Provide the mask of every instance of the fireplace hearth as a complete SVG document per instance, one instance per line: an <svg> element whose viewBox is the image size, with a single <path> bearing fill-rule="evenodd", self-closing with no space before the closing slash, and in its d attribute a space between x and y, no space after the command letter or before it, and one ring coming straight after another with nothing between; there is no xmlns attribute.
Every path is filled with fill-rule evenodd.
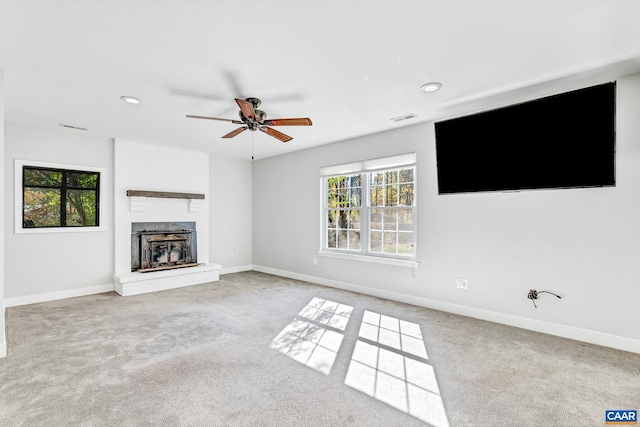
<svg viewBox="0 0 640 427"><path fill-rule="evenodd" d="M131 246L131 272L148 272L197 266L197 255L196 222L145 222L143 223L132 223Z"/></svg>

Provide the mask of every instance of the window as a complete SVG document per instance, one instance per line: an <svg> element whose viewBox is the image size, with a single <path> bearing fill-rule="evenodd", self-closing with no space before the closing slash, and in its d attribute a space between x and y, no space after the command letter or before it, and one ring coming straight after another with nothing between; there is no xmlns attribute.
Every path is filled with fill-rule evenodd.
<svg viewBox="0 0 640 427"><path fill-rule="evenodd" d="M79 166L50 164L31 162L16 161L16 232L28 232L38 230L53 231L67 229L90 228L95 229L100 227L100 208L101 168L87 168Z"/></svg>
<svg viewBox="0 0 640 427"><path fill-rule="evenodd" d="M415 256L415 223L416 213L415 198L416 176L415 153L392 157L321 168L323 191L322 251L337 254L356 255L403 260L413 260Z"/></svg>
<svg viewBox="0 0 640 427"><path fill-rule="evenodd" d="M359 250L361 249L360 239L361 229L361 222L360 222L362 203L362 174L354 174L356 175L327 177L327 187L327 248L333 248Z"/></svg>

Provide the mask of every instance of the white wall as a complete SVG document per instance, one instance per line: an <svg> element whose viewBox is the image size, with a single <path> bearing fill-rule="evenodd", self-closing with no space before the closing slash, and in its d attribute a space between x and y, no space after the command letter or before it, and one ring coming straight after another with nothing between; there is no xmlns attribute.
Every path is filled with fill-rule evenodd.
<svg viewBox="0 0 640 427"><path fill-rule="evenodd" d="M86 288L107 287L112 283L113 265L112 179L113 161L111 140L94 136L89 132L66 130L54 130L13 123L5 123L4 198L5 264L5 299L17 301L24 297L46 294L70 295L68 291ZM107 168L106 176L100 177L107 182L106 191L101 198L105 231L92 231L68 233L14 234L14 161L16 159Z"/></svg>
<svg viewBox="0 0 640 427"><path fill-rule="evenodd" d="M615 188L606 188L467 194L438 196L437 189L434 130L431 122L258 161L253 164L253 262L257 269L306 279L440 309L633 351L640 352L640 329L633 319L640 296L640 131L640 75L618 79L617 114L617 184ZM416 271L407 268L320 257L317 267L311 264L319 244L320 203L318 170L321 166L402 153L416 151L418 158L418 260L422 263ZM563 300L542 294L536 310L526 296L530 289L551 290L562 295ZM469 279L469 291L456 290L456 278Z"/></svg>
<svg viewBox="0 0 640 427"><path fill-rule="evenodd" d="M199 262L215 262L223 265L222 273L251 269L251 162L218 157L212 158L210 174L208 154L169 149L120 140L120 156L128 160L120 162L121 178L115 177L119 191L114 195L114 158L115 144L112 140L77 131L48 129L15 123L7 123L2 175L4 180L1 212L4 217L5 246L10 249L1 260L5 262L4 275L5 285L1 287L0 302L10 306L113 290L113 275L117 267L127 272L130 265L130 225L132 221L196 220L198 224L198 250ZM14 162L16 158L36 161L104 167L108 170L105 177L106 188L101 209L106 230L102 232L27 234L15 235L14 230ZM126 189L139 189L201 193L206 195L198 212L188 212L188 200L146 199L146 213L128 212L129 199L126 195ZM169 172L173 166L183 161L190 165L188 176L183 173L178 180ZM114 239L125 241L126 249L116 266ZM117 228L114 224L114 198L120 201ZM130 159L141 159L145 161L133 165ZM29 263L34 259L39 259L38 268ZM234 258L229 258L230 251L234 251Z"/></svg>
<svg viewBox="0 0 640 427"><path fill-rule="evenodd" d="M114 165L115 259L115 274L131 272L131 223L136 222L196 222L197 240L197 258L199 263L209 263L209 205L211 201L209 191L209 158L207 154L168 148L117 139L115 143ZM198 210L190 209L190 199L145 198L143 211L131 211L130 206L130 198L126 194L127 190L140 190L204 194L205 200L195 200L199 205Z"/></svg>
<svg viewBox="0 0 640 427"><path fill-rule="evenodd" d="M4 224L4 217L5 213L4 208L5 203L4 198L4 173L5 169L4 162L4 138L5 134L4 127L4 78L3 70L0 68L0 224ZM0 239L3 243L0 247L0 271L3 271L0 275L0 357L6 357L5 313L4 296L5 280L4 239L4 227L0 227Z"/></svg>
<svg viewBox="0 0 640 427"><path fill-rule="evenodd" d="M210 190L211 194L210 217L211 238L210 245L210 256L212 261L223 266L221 274L251 269L252 260L251 205L251 169L252 165L250 161L234 159L212 155L209 159L210 169Z"/></svg>

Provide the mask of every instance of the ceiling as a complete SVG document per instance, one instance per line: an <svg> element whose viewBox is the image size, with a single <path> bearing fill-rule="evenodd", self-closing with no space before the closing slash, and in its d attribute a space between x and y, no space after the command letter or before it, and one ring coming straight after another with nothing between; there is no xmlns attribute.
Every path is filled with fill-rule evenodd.
<svg viewBox="0 0 640 427"><path fill-rule="evenodd" d="M141 0L0 0L0 69L4 70L6 121L217 154L237 158L263 158L364 135L548 95L640 72L640 2L636 0L455 0L325 0L321 1ZM189 114L236 119L238 109L233 97L259 97L269 118L311 117L312 127L277 127L295 139L285 144L260 132L244 132L232 139L219 138L238 126L231 123L185 118ZM424 94L419 87L430 81L442 82L442 90ZM139 105L126 104L119 98L126 94L143 100ZM418 117L397 123L390 119L412 113ZM88 131L60 128L60 123L80 127Z"/></svg>

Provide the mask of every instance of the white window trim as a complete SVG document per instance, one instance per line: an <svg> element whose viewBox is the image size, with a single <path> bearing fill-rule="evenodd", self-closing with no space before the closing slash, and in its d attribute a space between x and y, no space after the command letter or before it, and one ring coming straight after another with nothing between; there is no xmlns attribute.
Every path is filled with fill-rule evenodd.
<svg viewBox="0 0 640 427"><path fill-rule="evenodd" d="M322 257L335 258L356 261L366 262L390 265L412 268L419 268L420 262L416 260L402 259L392 258L381 256L353 254L342 252L336 252L324 250L317 250L317 254Z"/></svg>
<svg viewBox="0 0 640 427"><path fill-rule="evenodd" d="M338 175L348 175L358 173L369 173L377 171L405 167L415 167L417 162L416 152L399 155L329 166L320 167L320 193L321 197L320 210L321 223L320 228L320 247L316 254L324 257L374 263L406 267L414 269L419 267L420 263L415 256L418 250L417 239L417 222L414 222L414 257L391 256L387 254L367 254L347 252L343 250L326 248L326 229L327 225L326 204L327 195L326 178ZM417 178L418 172L416 168L414 178L414 214L417 219ZM363 182L363 193L369 191L369 184ZM361 229L361 233L370 231Z"/></svg>
<svg viewBox="0 0 640 427"><path fill-rule="evenodd" d="M15 159L14 164L15 210L14 219L15 234L32 234L55 233L76 233L106 231L104 220L106 181L106 168L67 164L43 162ZM22 219L23 217L23 166L32 167L41 167L45 168L74 170L100 173L100 193L99 226L95 227L62 227L40 228L24 228Z"/></svg>
<svg viewBox="0 0 640 427"><path fill-rule="evenodd" d="M322 178L339 175L346 175L361 172L367 172L386 169L391 169L406 166L415 166L417 158L416 153L413 152L404 154L381 158L372 159L342 164L338 165L326 166L320 168L320 175Z"/></svg>

